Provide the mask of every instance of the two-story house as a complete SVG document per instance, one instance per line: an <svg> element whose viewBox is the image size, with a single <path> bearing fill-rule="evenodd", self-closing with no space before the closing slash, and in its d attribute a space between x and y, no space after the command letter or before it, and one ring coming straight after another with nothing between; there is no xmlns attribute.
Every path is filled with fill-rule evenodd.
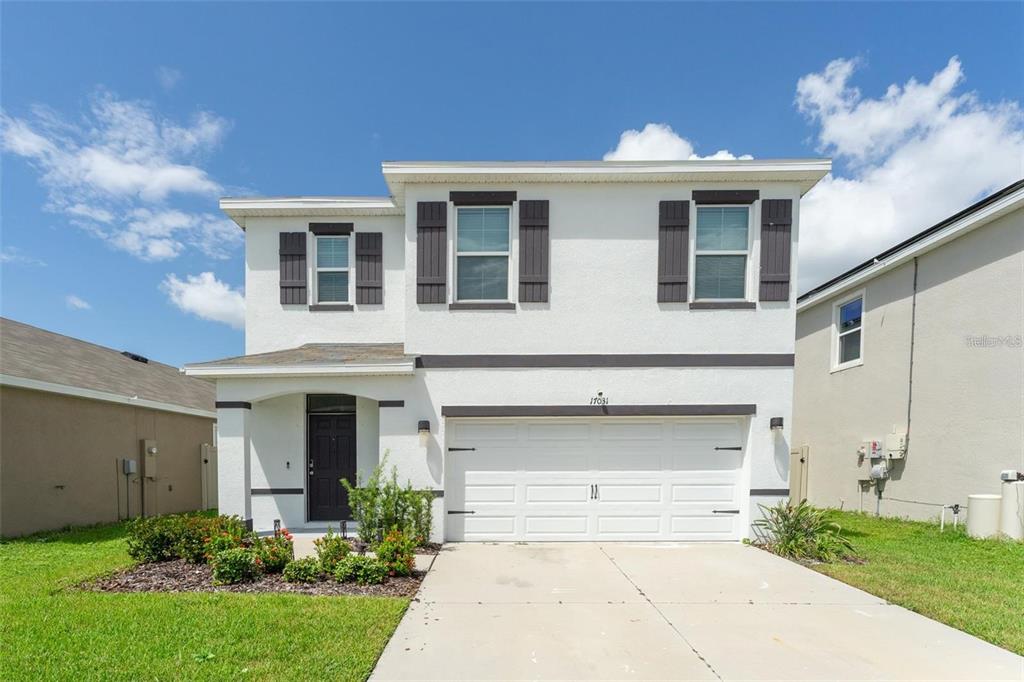
<svg viewBox="0 0 1024 682"><path fill-rule="evenodd" d="M794 359L796 255L800 197L831 169L828 160L667 162L399 162L382 164L389 197L228 198L220 206L246 233L246 356L188 366L187 374L217 380L221 511L251 518L256 529L320 527L349 517L346 496L338 479L365 476L386 456L401 481L435 491L435 540L737 540L746 536L757 506L787 497Z"/></svg>

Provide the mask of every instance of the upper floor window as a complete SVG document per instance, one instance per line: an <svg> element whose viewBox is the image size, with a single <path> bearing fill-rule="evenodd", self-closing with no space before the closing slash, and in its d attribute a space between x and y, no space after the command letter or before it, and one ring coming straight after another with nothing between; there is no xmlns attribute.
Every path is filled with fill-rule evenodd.
<svg viewBox="0 0 1024 682"><path fill-rule="evenodd" d="M694 265L695 299L729 299L742 300L746 298L746 276L750 246L749 241L749 208L745 206L698 206L697 211Z"/></svg>
<svg viewBox="0 0 1024 682"><path fill-rule="evenodd" d="M350 278L349 269L349 244L350 238L346 236L318 236L315 241L316 257L316 302L321 303L347 303L349 299L349 282Z"/></svg>
<svg viewBox="0 0 1024 682"><path fill-rule="evenodd" d="M862 363L863 340L862 325L863 303L863 296L859 295L835 305L835 360L833 364L833 369L841 369Z"/></svg>
<svg viewBox="0 0 1024 682"><path fill-rule="evenodd" d="M458 207L457 214L456 257L455 261L456 301L507 301L509 297L510 227L510 208L506 206L496 207Z"/></svg>

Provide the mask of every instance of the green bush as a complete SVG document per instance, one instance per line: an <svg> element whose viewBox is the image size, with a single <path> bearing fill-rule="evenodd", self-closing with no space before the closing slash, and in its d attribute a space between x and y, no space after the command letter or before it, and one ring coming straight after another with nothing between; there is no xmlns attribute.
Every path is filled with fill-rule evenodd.
<svg viewBox="0 0 1024 682"><path fill-rule="evenodd" d="M191 515L182 519L181 532L175 545L175 553L183 559L191 563L205 563L208 559L208 550L207 546L211 539L225 533L240 538L244 536L246 532L244 522L237 516L221 516ZM231 548L224 546L217 548L221 550ZM235 546L240 546L242 542L238 542Z"/></svg>
<svg viewBox="0 0 1024 682"><path fill-rule="evenodd" d="M365 544L373 544L381 541L389 530L397 528L420 544L428 543L432 524L432 508L433 492L428 490L414 490L408 482L404 488L397 482L397 470L392 466L389 478L383 475L387 457L386 452L381 461L364 485L357 481L355 486L343 478L341 482L348 492L348 500L353 518L358 524L358 536Z"/></svg>
<svg viewBox="0 0 1024 682"><path fill-rule="evenodd" d="M388 570L389 575L397 575L406 576L412 573L414 565L414 550L416 546L415 540L396 529L389 531L383 540L373 547L374 554L379 561L385 565Z"/></svg>
<svg viewBox="0 0 1024 682"><path fill-rule="evenodd" d="M175 547L181 535L184 521L183 517L176 515L161 516L133 519L127 523L127 547L129 555L137 561L146 563L170 560L177 556Z"/></svg>
<svg viewBox="0 0 1024 682"><path fill-rule="evenodd" d="M220 585L250 582L256 579L262 572L262 562L254 548L239 547L222 551L216 554L211 561L212 574L214 583Z"/></svg>
<svg viewBox="0 0 1024 682"><path fill-rule="evenodd" d="M207 539L205 545L205 554L208 561L212 561L213 557L226 550L255 545L256 536L245 528L240 522L238 525L226 524L216 529Z"/></svg>
<svg viewBox="0 0 1024 682"><path fill-rule="evenodd" d="M254 545L262 562L264 573L281 573L287 564L294 559L294 548L292 536L286 529L282 529L277 535L262 538Z"/></svg>
<svg viewBox="0 0 1024 682"><path fill-rule="evenodd" d="M856 553L849 539L843 536L841 526L827 519L827 511L813 507L804 500L795 506L782 502L772 508L761 505L763 518L753 523L760 536L757 544L772 552L788 558L829 562L856 557Z"/></svg>
<svg viewBox="0 0 1024 682"><path fill-rule="evenodd" d="M388 569L386 565L376 558L364 555L349 555L339 562L334 573L335 579L340 582L348 582L352 581L362 585L372 585L384 583L388 576Z"/></svg>
<svg viewBox="0 0 1024 682"><path fill-rule="evenodd" d="M283 577L285 581L293 583L314 583L319 581L322 574L321 563L316 557L306 557L288 562L283 569Z"/></svg>
<svg viewBox="0 0 1024 682"><path fill-rule="evenodd" d="M328 574L333 573L339 561L349 554L351 548L347 540L340 535L335 533L329 526L327 533L323 536L314 540L315 550L324 572Z"/></svg>

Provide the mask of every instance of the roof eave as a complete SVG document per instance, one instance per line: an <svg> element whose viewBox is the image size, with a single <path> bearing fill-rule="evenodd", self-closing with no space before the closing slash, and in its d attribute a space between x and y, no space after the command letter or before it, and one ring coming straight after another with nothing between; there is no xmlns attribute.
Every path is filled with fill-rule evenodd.
<svg viewBox="0 0 1024 682"><path fill-rule="evenodd" d="M413 375L415 371L415 362L410 360L402 363L369 363L338 365L275 365L271 366L229 365L216 366L186 365L182 371L188 376L212 379L241 378L278 378L316 376L400 376Z"/></svg>

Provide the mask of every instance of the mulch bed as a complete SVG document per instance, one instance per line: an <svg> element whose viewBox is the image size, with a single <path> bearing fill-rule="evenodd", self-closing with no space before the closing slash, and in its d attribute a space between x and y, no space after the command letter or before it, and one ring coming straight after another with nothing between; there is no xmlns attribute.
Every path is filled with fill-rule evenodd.
<svg viewBox="0 0 1024 682"><path fill-rule="evenodd" d="M179 559L165 562L142 564L84 583L80 586L85 590L108 592L221 592L244 593L286 593L331 596L355 595L373 596L410 597L415 595L425 574L418 571L408 577L391 577L384 584L364 586L353 583L340 583L330 580L310 584L286 582L280 574L265 575L253 582L234 585L213 585L211 569L207 564L191 564Z"/></svg>

